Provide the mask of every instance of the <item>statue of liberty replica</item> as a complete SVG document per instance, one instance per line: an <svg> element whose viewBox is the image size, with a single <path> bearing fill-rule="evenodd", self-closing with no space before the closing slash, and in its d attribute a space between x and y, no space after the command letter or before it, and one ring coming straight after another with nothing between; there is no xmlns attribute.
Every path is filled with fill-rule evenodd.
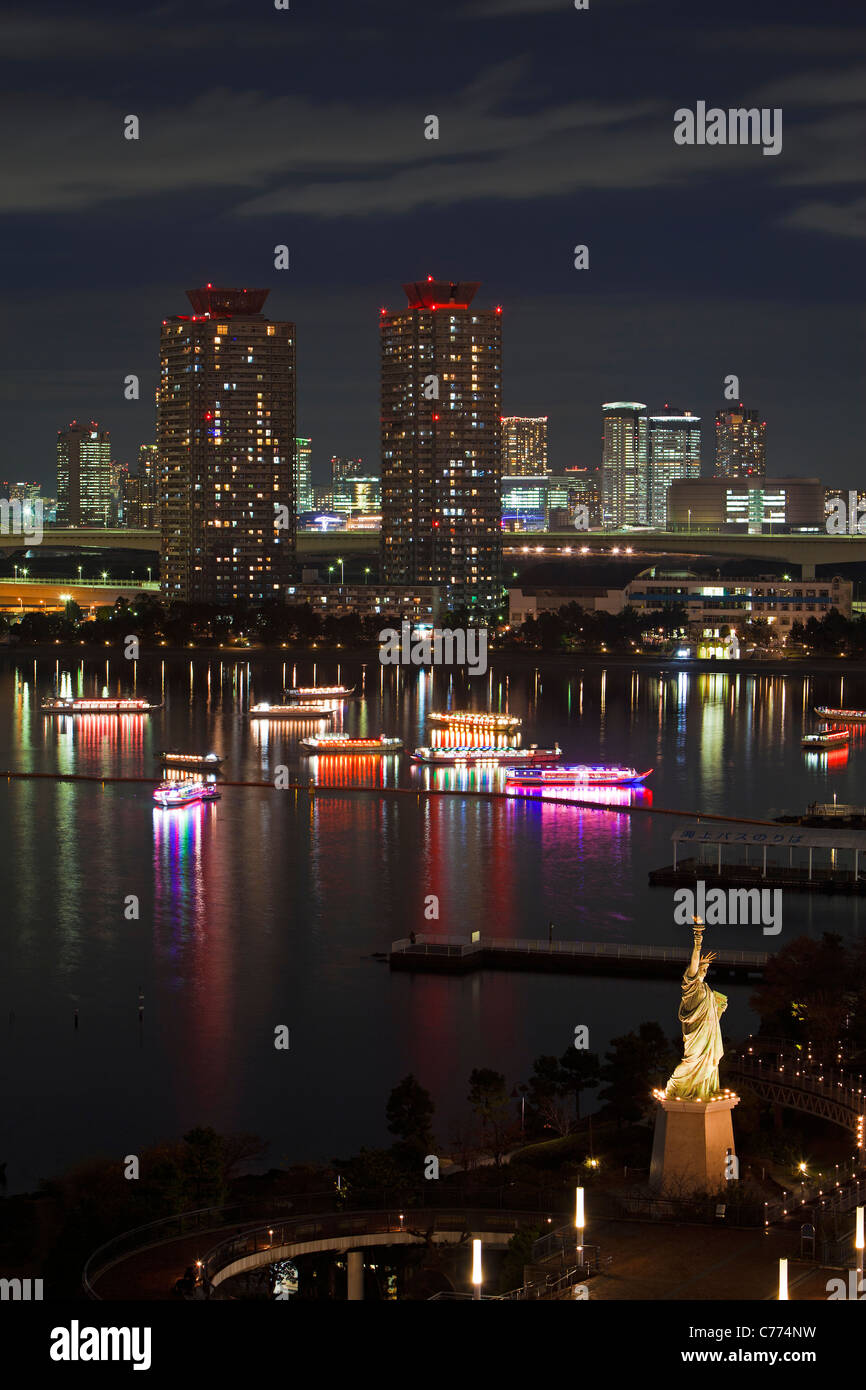
<svg viewBox="0 0 866 1390"><path fill-rule="evenodd" d="M710 1100L719 1094L719 1064L723 1054L720 1019L727 1006L726 996L711 989L706 982L707 969L716 957L714 951L701 956L701 945L704 929L699 918L694 918L692 956L682 980L682 998L678 1013L682 1028L684 1044L684 1057L668 1081L665 1091L666 1097L687 1100Z"/></svg>
<svg viewBox="0 0 866 1390"><path fill-rule="evenodd" d="M723 1055L720 1019L727 1006L726 996L712 989L705 979L716 954L701 954L704 926L699 917L694 919L692 953L681 982L682 995L678 1015L682 1028L684 1055L662 1091L654 1093L658 1102L650 1177L651 1187L681 1193L722 1191L726 1182L737 1175L731 1114L739 1099L729 1091L719 1090L719 1065Z"/></svg>

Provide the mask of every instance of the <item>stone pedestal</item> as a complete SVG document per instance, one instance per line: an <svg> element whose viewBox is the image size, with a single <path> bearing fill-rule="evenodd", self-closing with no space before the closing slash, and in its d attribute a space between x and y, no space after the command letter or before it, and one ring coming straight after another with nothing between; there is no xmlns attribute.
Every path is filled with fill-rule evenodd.
<svg viewBox="0 0 866 1390"><path fill-rule="evenodd" d="M726 1156L735 1153L731 1112L739 1102L738 1096L728 1095L710 1101L658 1100L649 1185L656 1190L667 1189L672 1196L699 1190L714 1191L725 1186L726 1179Z"/></svg>

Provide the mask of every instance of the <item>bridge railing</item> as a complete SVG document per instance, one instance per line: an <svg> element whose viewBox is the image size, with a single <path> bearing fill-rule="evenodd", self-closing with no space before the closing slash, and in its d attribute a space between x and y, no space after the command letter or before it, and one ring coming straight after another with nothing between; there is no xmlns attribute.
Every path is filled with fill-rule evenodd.
<svg viewBox="0 0 866 1390"><path fill-rule="evenodd" d="M363 1236L386 1234L402 1235L414 1233L441 1232L471 1233L477 1231L513 1234L520 1229L539 1220L540 1212L509 1212L486 1209L461 1210L415 1209L332 1213L311 1217L295 1217L242 1232L219 1243L208 1251L202 1262L203 1277L209 1285L216 1275L239 1259L295 1244L319 1241L332 1242L335 1247L347 1243L363 1244Z"/></svg>
<svg viewBox="0 0 866 1390"><path fill-rule="evenodd" d="M866 1109L866 1094L862 1088L843 1080L833 1081L820 1073L816 1075L803 1065L802 1059L796 1057L785 1059L780 1064L778 1056L771 1061L737 1051L727 1056L728 1069L734 1074L786 1085L792 1089L831 1100L851 1110L853 1118L862 1115Z"/></svg>

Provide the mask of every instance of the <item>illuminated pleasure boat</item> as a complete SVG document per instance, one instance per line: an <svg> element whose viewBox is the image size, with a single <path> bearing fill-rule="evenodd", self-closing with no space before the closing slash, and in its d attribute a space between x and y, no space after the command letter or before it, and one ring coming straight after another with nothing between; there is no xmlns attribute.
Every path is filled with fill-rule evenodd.
<svg viewBox="0 0 866 1390"><path fill-rule="evenodd" d="M816 707L815 714L833 723L866 723L866 711L860 710L835 709L827 707Z"/></svg>
<svg viewBox="0 0 866 1390"><path fill-rule="evenodd" d="M511 731L520 727L523 721L520 717L509 714L490 712L462 711L432 712L428 717L431 722L474 728L491 729L497 731Z"/></svg>
<svg viewBox="0 0 866 1390"><path fill-rule="evenodd" d="M348 687L341 685L323 686L297 687L289 689L285 693L289 698L295 701L306 701L342 699L347 699L354 694L354 687Z"/></svg>
<svg viewBox="0 0 866 1390"><path fill-rule="evenodd" d="M641 784L651 775L652 769L640 773L634 768L600 765L567 765L557 768L538 768L518 769L508 775L505 789L521 786L566 786L575 787L624 786Z"/></svg>
<svg viewBox="0 0 866 1390"><path fill-rule="evenodd" d="M160 761L167 765L193 768L212 769L218 768L223 763L223 758L213 752L206 754L188 753L173 751L162 751L157 755Z"/></svg>
<svg viewBox="0 0 866 1390"><path fill-rule="evenodd" d="M182 781L168 781L160 783L153 792L153 799L160 808L169 809L183 807L201 802L220 799L220 791L215 783L198 780L184 780Z"/></svg>
<svg viewBox="0 0 866 1390"><path fill-rule="evenodd" d="M161 703L151 703L145 699L110 697L78 698L68 697L52 697L41 702L40 709L43 714L65 714L80 715L99 714L134 715L145 714L163 707Z"/></svg>
<svg viewBox="0 0 866 1390"><path fill-rule="evenodd" d="M812 733L804 735L801 741L804 748L809 749L815 749L830 748L845 745L851 737L849 730L833 730L828 726L824 726L818 730Z"/></svg>
<svg viewBox="0 0 866 1390"><path fill-rule="evenodd" d="M326 735L305 737L299 740L299 746L306 752L312 755L372 755L381 756L399 753L404 747L401 739L382 735L377 738L365 738L355 737L345 734L330 734Z"/></svg>
<svg viewBox="0 0 866 1390"><path fill-rule="evenodd" d="M486 763L509 764L553 763L562 756L560 747L556 745L551 749L539 748L536 744L525 748L513 748L478 745L451 747L418 747L410 757L413 762L443 766Z"/></svg>
<svg viewBox="0 0 866 1390"><path fill-rule="evenodd" d="M266 702L262 702L251 707L249 711L249 717L255 719L277 719L300 720L305 719L324 720L333 718L334 711L322 705L316 704L278 704L272 705Z"/></svg>

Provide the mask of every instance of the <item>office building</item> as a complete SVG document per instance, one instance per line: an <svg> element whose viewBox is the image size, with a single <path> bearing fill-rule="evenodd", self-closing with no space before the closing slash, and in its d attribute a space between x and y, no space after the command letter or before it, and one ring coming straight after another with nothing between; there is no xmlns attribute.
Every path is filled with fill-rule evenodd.
<svg viewBox="0 0 866 1390"><path fill-rule="evenodd" d="M57 432L57 519L60 526L109 526L112 515L112 473L110 431L101 429L95 420L86 424L73 420L66 429Z"/></svg>
<svg viewBox="0 0 866 1390"><path fill-rule="evenodd" d="M334 483L331 490L331 504L334 511L351 517L381 513L381 483L379 478L374 476L347 476Z"/></svg>
<svg viewBox="0 0 866 1390"><path fill-rule="evenodd" d="M823 530L825 523L825 489L817 478L767 478L749 477L678 480L668 490L667 526L671 530L712 531L728 531L760 534L764 531Z"/></svg>
<svg viewBox="0 0 866 1390"><path fill-rule="evenodd" d="M654 527L664 528L667 523L667 490L670 484L681 479L700 479L701 463L701 437L700 418L689 411L674 411L666 404L662 414L649 416L649 449L650 481L649 520Z"/></svg>
<svg viewBox="0 0 866 1390"><path fill-rule="evenodd" d="M429 279L404 286L408 307L381 311L382 579L391 584L430 583L443 587L450 608L478 605L485 610L497 610L501 602L501 310L481 310L472 303L479 287L475 282L445 282Z"/></svg>
<svg viewBox="0 0 866 1390"><path fill-rule="evenodd" d="M548 417L531 417L509 416L501 419L502 452L501 469L503 476L544 476L548 470Z"/></svg>
<svg viewBox="0 0 866 1390"><path fill-rule="evenodd" d="M766 472L765 442L766 422L760 420L756 410L747 410L740 404L735 407L717 412L715 425L716 439L715 476L722 477L764 476Z"/></svg>
<svg viewBox="0 0 866 1390"><path fill-rule="evenodd" d="M649 486L647 408L645 404L625 401L604 403L603 408L602 495L603 525L612 528L647 525L649 514Z"/></svg>
<svg viewBox="0 0 866 1390"><path fill-rule="evenodd" d="M187 292L193 312L162 321L157 443L160 462L161 584L164 598L229 604L243 599L254 603L281 596L294 573L295 529L294 461L295 441L295 324L267 319L262 312L267 289L228 289L209 286Z"/></svg>

